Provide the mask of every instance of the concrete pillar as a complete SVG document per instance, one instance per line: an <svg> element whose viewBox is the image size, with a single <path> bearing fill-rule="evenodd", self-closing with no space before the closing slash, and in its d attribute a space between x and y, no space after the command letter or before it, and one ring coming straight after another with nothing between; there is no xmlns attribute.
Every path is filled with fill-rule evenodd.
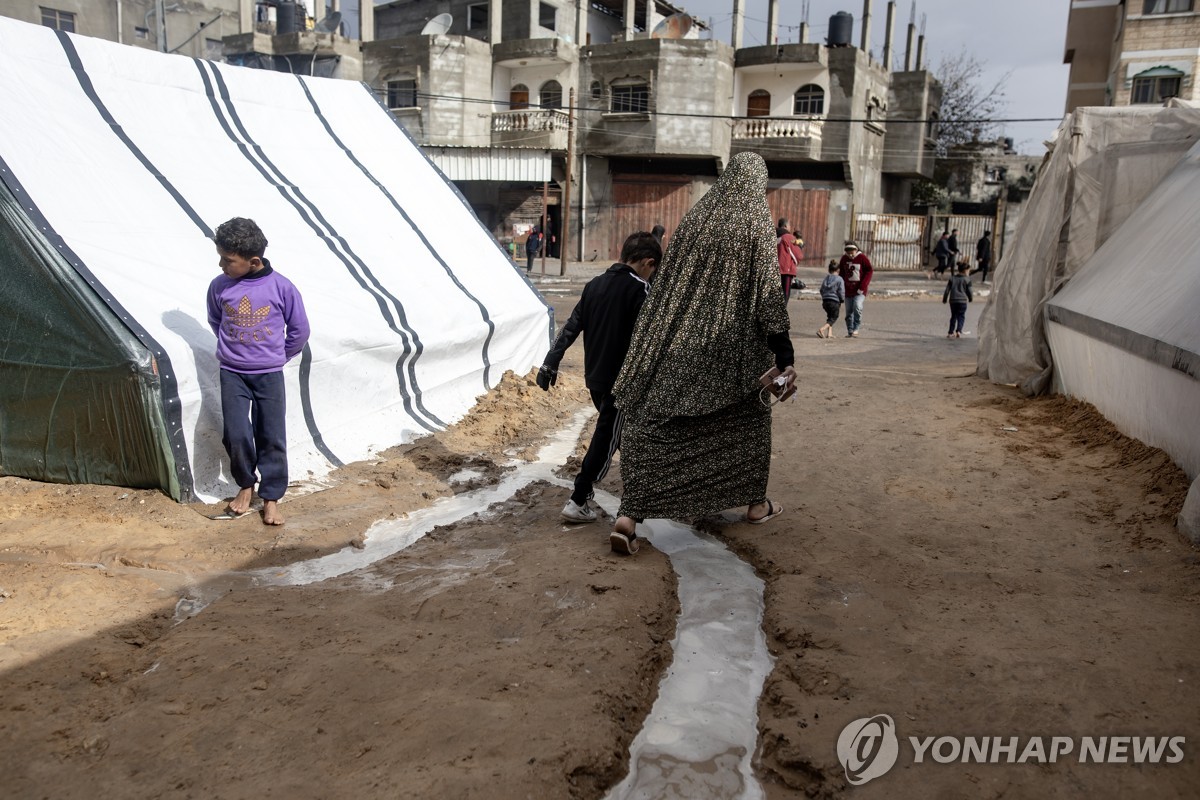
<svg viewBox="0 0 1200 800"><path fill-rule="evenodd" d="M915 65L914 69L918 71L922 70L923 54L925 37L922 33L918 38L917 50L916 51Z"/></svg>
<svg viewBox="0 0 1200 800"><path fill-rule="evenodd" d="M872 0L864 0L861 27L861 41L860 48L869 58L871 41L870 36L870 21L872 4Z"/></svg>
<svg viewBox="0 0 1200 800"><path fill-rule="evenodd" d="M575 7L576 12L575 43L580 47L587 45L587 32L588 10L591 4L586 0L575 0Z"/></svg>
<svg viewBox="0 0 1200 800"><path fill-rule="evenodd" d="M744 16L745 0L733 0L733 11L731 23L731 45L736 50L742 47L744 32Z"/></svg>
<svg viewBox="0 0 1200 800"><path fill-rule="evenodd" d="M778 37L777 33L779 14L779 0L769 0L767 24L767 32L766 43L770 46L778 43Z"/></svg>
<svg viewBox="0 0 1200 800"><path fill-rule="evenodd" d="M911 57L913 54L914 39L916 31L916 27L914 23L910 22L908 26L906 46L904 60L904 69L906 72L911 70Z"/></svg>
<svg viewBox="0 0 1200 800"><path fill-rule="evenodd" d="M808 42L808 22L801 22L799 28L799 43L803 44Z"/></svg>
<svg viewBox="0 0 1200 800"><path fill-rule="evenodd" d="M254 17L255 5L254 0L239 0L239 33L246 33L254 31Z"/></svg>
<svg viewBox="0 0 1200 800"><path fill-rule="evenodd" d="M313 12L314 26L322 22L326 15L326 0L313 0Z"/></svg>
<svg viewBox="0 0 1200 800"><path fill-rule="evenodd" d="M489 43L494 46L501 42L502 33L502 8L503 4L502 0L489 0L488 11Z"/></svg>
<svg viewBox="0 0 1200 800"><path fill-rule="evenodd" d="M367 42L374 41L375 28L374 19L374 0L359 0L360 38L360 42Z"/></svg>
<svg viewBox="0 0 1200 800"><path fill-rule="evenodd" d="M656 4L651 0L647 0L646 5L646 24L645 28L647 35L651 34L663 16L657 13Z"/></svg>
<svg viewBox="0 0 1200 800"><path fill-rule="evenodd" d="M883 64L886 70L892 71L892 51L895 7L896 5L895 0L889 0L887 7L885 30L885 40L883 54Z"/></svg>
<svg viewBox="0 0 1200 800"><path fill-rule="evenodd" d="M624 40L629 41L634 38L634 28L635 22L636 4L635 0L625 0L623 21L624 29Z"/></svg>

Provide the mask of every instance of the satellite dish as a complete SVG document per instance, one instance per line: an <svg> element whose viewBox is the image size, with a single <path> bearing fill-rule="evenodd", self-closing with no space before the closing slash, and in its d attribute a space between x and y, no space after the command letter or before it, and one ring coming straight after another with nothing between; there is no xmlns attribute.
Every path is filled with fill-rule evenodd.
<svg viewBox="0 0 1200 800"><path fill-rule="evenodd" d="M693 28L693 18L685 13L677 13L664 18L656 25L651 34L651 39L681 39L686 37Z"/></svg>
<svg viewBox="0 0 1200 800"><path fill-rule="evenodd" d="M330 34L337 32L342 22L342 14L338 11L333 11L324 17L314 28L314 32Z"/></svg>
<svg viewBox="0 0 1200 800"><path fill-rule="evenodd" d="M422 29L421 35L439 35L447 33L450 29L453 21L452 15L448 13L441 13L432 18Z"/></svg>

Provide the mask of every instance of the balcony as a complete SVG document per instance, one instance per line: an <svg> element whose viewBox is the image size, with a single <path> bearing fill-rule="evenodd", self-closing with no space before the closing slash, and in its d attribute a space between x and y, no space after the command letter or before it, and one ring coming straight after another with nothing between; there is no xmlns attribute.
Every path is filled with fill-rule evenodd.
<svg viewBox="0 0 1200 800"><path fill-rule="evenodd" d="M529 108L525 109L497 112L492 115L492 144L498 146L513 146L557 150L567 150L568 112L557 109Z"/></svg>
<svg viewBox="0 0 1200 800"><path fill-rule="evenodd" d="M755 117L735 119L732 134L732 153L747 150L758 152L765 157L777 159L820 159L824 120L817 118L781 118Z"/></svg>

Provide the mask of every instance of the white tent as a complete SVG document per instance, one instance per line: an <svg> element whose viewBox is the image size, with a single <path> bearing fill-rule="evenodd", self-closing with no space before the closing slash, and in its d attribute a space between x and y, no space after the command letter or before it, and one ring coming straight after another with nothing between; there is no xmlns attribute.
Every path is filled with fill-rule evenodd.
<svg viewBox="0 0 1200 800"><path fill-rule="evenodd" d="M996 272L992 295L981 319L978 374L999 382L1017 384L1030 395L1050 390L1088 400L1123 432L1167 452L1193 481L1179 524L1186 534L1200 541L1200 256L1200 109L1173 102L1169 107L1085 108L1076 110L1060 126L1004 260Z"/></svg>
<svg viewBox="0 0 1200 800"><path fill-rule="evenodd" d="M0 343L0 472L42 479L158 485L182 500L232 495L221 438L215 340L205 318L205 288L218 271L211 233L218 224L236 215L255 218L269 238L268 257L303 293L313 331L308 349L286 368L291 479L316 480L333 468L459 420L508 369L522 374L541 360L553 329L553 313L440 174L362 84L239 68L133 48L0 18L0 279L4 286Z"/></svg>

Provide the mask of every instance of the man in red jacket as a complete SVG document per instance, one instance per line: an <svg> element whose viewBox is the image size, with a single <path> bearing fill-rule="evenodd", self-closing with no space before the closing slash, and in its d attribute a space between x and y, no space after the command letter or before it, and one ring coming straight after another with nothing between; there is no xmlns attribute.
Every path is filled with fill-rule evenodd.
<svg viewBox="0 0 1200 800"><path fill-rule="evenodd" d="M845 284L847 337L857 337L869 284L873 273L873 267L868 257L859 251L855 242L847 241L844 248L844 254L839 263L839 273Z"/></svg>

